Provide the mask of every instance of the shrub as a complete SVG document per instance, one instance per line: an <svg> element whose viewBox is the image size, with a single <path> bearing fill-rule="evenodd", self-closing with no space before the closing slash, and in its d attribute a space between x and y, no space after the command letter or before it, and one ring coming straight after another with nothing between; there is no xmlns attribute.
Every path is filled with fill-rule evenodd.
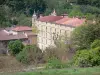
<svg viewBox="0 0 100 75"><path fill-rule="evenodd" d="M63 62L59 59L54 57L49 59L48 60L46 67L48 69L56 69L67 68L71 67L72 63L73 62Z"/></svg>
<svg viewBox="0 0 100 75"><path fill-rule="evenodd" d="M91 51L92 60L91 58L92 66L99 66L100 64L100 47L98 47L94 49Z"/></svg>
<svg viewBox="0 0 100 75"><path fill-rule="evenodd" d="M15 41L10 41L8 45L8 47L12 55L16 55L17 54L21 51L23 51L21 50L25 47L24 46L21 41L17 40Z"/></svg>
<svg viewBox="0 0 100 75"><path fill-rule="evenodd" d="M96 40L91 44L91 48L93 49L87 50L77 51L75 56L74 57L74 65L82 67L86 67L95 66L99 66L100 64L100 50L99 43L100 45L100 40Z"/></svg>
<svg viewBox="0 0 100 75"><path fill-rule="evenodd" d="M16 56L17 60L21 62L22 63L26 64L30 64L35 63L36 64L41 62L42 60L42 55L43 57L42 52L37 46L33 45L29 45L27 46Z"/></svg>
<svg viewBox="0 0 100 75"><path fill-rule="evenodd" d="M97 33L100 33L100 24L99 23L93 24L88 23L86 24L76 28L73 32L72 37L73 43L76 48L76 49L81 50L86 49L90 49L90 46L93 41L97 39L100 39L100 35Z"/></svg>
<svg viewBox="0 0 100 75"><path fill-rule="evenodd" d="M94 48L100 47L100 40L95 40L91 45L92 50Z"/></svg>
<svg viewBox="0 0 100 75"><path fill-rule="evenodd" d="M52 58L54 58L52 57L58 58L58 53L57 49L53 47L54 48L49 47L45 50L44 55L44 57L45 61L49 61L47 60Z"/></svg>
<svg viewBox="0 0 100 75"><path fill-rule="evenodd" d="M81 50L83 51L77 51L76 55L74 57L74 65L77 66L84 67L88 67L92 66L91 63L91 56L90 51L86 50Z"/></svg>
<svg viewBox="0 0 100 75"><path fill-rule="evenodd" d="M58 69L63 68L63 66L62 62L58 59L54 57L52 59L51 57L48 61L48 64L47 62L46 68L48 68L52 69L53 67L53 69L57 68Z"/></svg>

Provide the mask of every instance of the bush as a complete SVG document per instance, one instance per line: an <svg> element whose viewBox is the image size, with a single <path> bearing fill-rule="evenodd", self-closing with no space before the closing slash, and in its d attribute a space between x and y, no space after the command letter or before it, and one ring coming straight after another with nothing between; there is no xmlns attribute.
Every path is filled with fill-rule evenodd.
<svg viewBox="0 0 100 75"><path fill-rule="evenodd" d="M94 48L100 47L100 40L95 40L91 45L92 50Z"/></svg>
<svg viewBox="0 0 100 75"><path fill-rule="evenodd" d="M73 43L76 48L76 49L81 50L86 49L90 49L90 46L93 41L94 43L94 40L99 39L100 39L100 35L97 33L100 33L100 24L99 23L93 24L88 23L86 24L76 28L73 32L72 37Z"/></svg>
<svg viewBox="0 0 100 75"><path fill-rule="evenodd" d="M49 60L47 59L50 59L54 57L56 58L60 58L58 56L58 52L56 48L53 48L49 47L45 50L44 55L44 60L47 61Z"/></svg>
<svg viewBox="0 0 100 75"><path fill-rule="evenodd" d="M8 47L12 55L16 55L17 54L21 51L23 51L21 50L25 47L24 46L20 40L15 40L17 41L10 41L8 45Z"/></svg>
<svg viewBox="0 0 100 75"><path fill-rule="evenodd" d="M42 55L43 57L42 52L37 46L33 45L29 45L27 46L16 56L17 60L21 62L22 63L26 64L30 64L35 63L36 64L42 62L42 57L43 59Z"/></svg>
<svg viewBox="0 0 100 75"><path fill-rule="evenodd" d="M68 68L72 66L72 62L68 62L68 60L66 64L66 62L63 62L59 59L54 57L49 59L48 60L46 67L48 69L55 69Z"/></svg>
<svg viewBox="0 0 100 75"><path fill-rule="evenodd" d="M100 47L98 47L94 49L91 51L92 60L91 58L92 66L99 66L100 64Z"/></svg>
<svg viewBox="0 0 100 75"><path fill-rule="evenodd" d="M60 69L64 67L64 65L61 61L61 60L58 59L54 57L49 59L47 64L46 67L46 68L53 69Z"/></svg>
<svg viewBox="0 0 100 75"><path fill-rule="evenodd" d="M74 65L77 66L84 67L88 67L92 66L91 61L91 56L90 51L86 50L81 50L83 51L77 51L76 55L74 57Z"/></svg>
<svg viewBox="0 0 100 75"><path fill-rule="evenodd" d="M99 43L100 45L100 40L96 40L91 44L91 48L93 49L85 50L77 51L75 56L74 57L74 65L82 67L86 67L95 66L99 66L100 64L100 48Z"/></svg>

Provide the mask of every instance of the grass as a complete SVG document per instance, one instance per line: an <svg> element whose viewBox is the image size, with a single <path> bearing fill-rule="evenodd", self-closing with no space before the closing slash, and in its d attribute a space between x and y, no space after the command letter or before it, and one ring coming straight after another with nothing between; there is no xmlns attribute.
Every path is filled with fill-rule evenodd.
<svg viewBox="0 0 100 75"><path fill-rule="evenodd" d="M4 73L0 74L1 75L100 75L100 67L96 67L92 68L75 68L71 69L73 68L67 69L58 69L44 70L40 70L32 72L26 72L12 73Z"/></svg>

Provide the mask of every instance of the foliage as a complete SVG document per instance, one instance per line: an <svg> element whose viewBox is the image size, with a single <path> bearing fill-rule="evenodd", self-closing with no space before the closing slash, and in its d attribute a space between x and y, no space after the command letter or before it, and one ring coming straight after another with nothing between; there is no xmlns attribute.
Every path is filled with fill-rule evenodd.
<svg viewBox="0 0 100 75"><path fill-rule="evenodd" d="M45 51L44 53L44 57L45 61L48 61L48 59L55 58L59 58L58 55L58 50L56 48L52 47L48 47Z"/></svg>
<svg viewBox="0 0 100 75"><path fill-rule="evenodd" d="M89 5L93 6L100 7L100 1L98 0L77 0L77 4L84 5Z"/></svg>
<svg viewBox="0 0 100 75"><path fill-rule="evenodd" d="M100 39L100 34L99 36L100 30L100 24L96 22L94 25L92 22L93 21L89 21L92 23L88 23L85 25L81 25L83 26L78 27L73 31L72 38L73 42L75 45L76 49L80 50L85 49L89 49L90 48L90 44L96 39Z"/></svg>
<svg viewBox="0 0 100 75"><path fill-rule="evenodd" d="M80 10L85 14L88 13L93 14L97 14L95 13L100 14L100 9L96 7L88 5L79 5Z"/></svg>
<svg viewBox="0 0 100 75"><path fill-rule="evenodd" d="M38 33L39 32L38 28L34 25L32 27L32 32L34 33Z"/></svg>
<svg viewBox="0 0 100 75"><path fill-rule="evenodd" d="M24 46L21 41L17 40L15 41L10 41L8 45L8 47L12 55L17 55L17 54L21 52L19 51L23 51L21 50L25 47Z"/></svg>
<svg viewBox="0 0 100 75"><path fill-rule="evenodd" d="M42 52L37 46L33 45L27 45L29 46L25 46L25 48L16 56L17 60L21 62L21 63L28 64L34 64L32 63L37 64L41 62L42 62L42 57L43 59L42 55L43 56Z"/></svg>
<svg viewBox="0 0 100 75"><path fill-rule="evenodd" d="M86 13L88 14L85 14L86 19L89 20L93 20L96 16L90 13Z"/></svg>
<svg viewBox="0 0 100 75"><path fill-rule="evenodd" d="M46 68L50 68L53 69L57 68L58 69L62 68L62 64L60 60L56 58L50 58L48 61L47 66L46 64Z"/></svg>
<svg viewBox="0 0 100 75"><path fill-rule="evenodd" d="M77 66L84 67L88 67L92 66L91 60L91 56L90 51L86 50L81 50L83 51L77 51L76 55L74 57L74 65Z"/></svg>
<svg viewBox="0 0 100 75"><path fill-rule="evenodd" d="M3 21L6 21L6 19L4 15L5 15L4 11L5 12L2 6L0 4L0 27L4 27L2 25ZM1 17L2 17L2 18L1 19Z"/></svg>
<svg viewBox="0 0 100 75"><path fill-rule="evenodd" d="M58 15L65 14L70 14L68 15L72 17L74 16L85 17L83 16L88 17L89 17L89 19L96 17L94 16L100 14L100 1L98 0L1 0L0 3L0 27L8 27L14 25L27 25L31 26L31 21L30 17L31 17L34 11L36 11L36 12L39 17L39 14L50 15L50 13L53 12L51 11L55 9ZM24 18L20 20L21 17L22 17ZM24 16L22 15L23 13L24 15ZM17 19L12 19L15 18Z"/></svg>
<svg viewBox="0 0 100 75"><path fill-rule="evenodd" d="M16 25L21 25L32 26L32 23L31 18L27 17L25 14L21 14L21 15L17 17L18 24Z"/></svg>
<svg viewBox="0 0 100 75"><path fill-rule="evenodd" d="M71 17L75 17L80 16L78 17L83 17L84 15L80 9L79 6L73 6L73 8L69 15Z"/></svg>
<svg viewBox="0 0 100 75"><path fill-rule="evenodd" d="M94 48L100 47L100 40L95 40L91 45L92 50Z"/></svg>
<svg viewBox="0 0 100 75"><path fill-rule="evenodd" d="M40 70L36 70L33 72L23 72L9 73L2 73L2 75L100 75L100 67L90 67L88 68L73 68L59 69L52 69Z"/></svg>
<svg viewBox="0 0 100 75"><path fill-rule="evenodd" d="M88 50L81 50L80 52L80 50L76 52L76 55L74 57L74 65L82 67L86 67L95 66L99 66L100 64L100 43L99 45L100 41L100 40L95 40L91 45L92 48Z"/></svg>
<svg viewBox="0 0 100 75"><path fill-rule="evenodd" d="M49 59L48 60L46 67L48 69L57 69L66 68L70 67L70 64L69 63L65 63L61 61L61 60L54 57Z"/></svg>

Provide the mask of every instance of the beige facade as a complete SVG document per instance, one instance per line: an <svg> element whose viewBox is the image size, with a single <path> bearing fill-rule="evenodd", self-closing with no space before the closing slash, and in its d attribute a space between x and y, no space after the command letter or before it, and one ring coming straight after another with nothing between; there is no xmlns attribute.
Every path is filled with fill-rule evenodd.
<svg viewBox="0 0 100 75"><path fill-rule="evenodd" d="M54 38L55 36L59 36L60 35L61 36L62 34L62 36L66 34L67 34L69 37L72 30L73 32L74 27L62 25L48 22L42 22L37 20L36 22L35 20L35 24L33 22L33 26L34 25L36 25L38 29L39 33L38 31L37 42L40 49L44 50L48 47L51 46L55 46L54 43Z"/></svg>
<svg viewBox="0 0 100 75"><path fill-rule="evenodd" d="M38 30L37 37L37 43L40 49L44 50L48 47L51 46L55 46L54 42L54 38L56 37L63 36L67 35L66 36L70 37L71 33L75 27L82 25L85 21L85 19L74 18L70 18L67 16L55 16L57 15L55 11L54 9L53 13L50 14L52 15L46 16L41 16L38 20L36 15L35 11L32 17L32 26L36 26Z"/></svg>

